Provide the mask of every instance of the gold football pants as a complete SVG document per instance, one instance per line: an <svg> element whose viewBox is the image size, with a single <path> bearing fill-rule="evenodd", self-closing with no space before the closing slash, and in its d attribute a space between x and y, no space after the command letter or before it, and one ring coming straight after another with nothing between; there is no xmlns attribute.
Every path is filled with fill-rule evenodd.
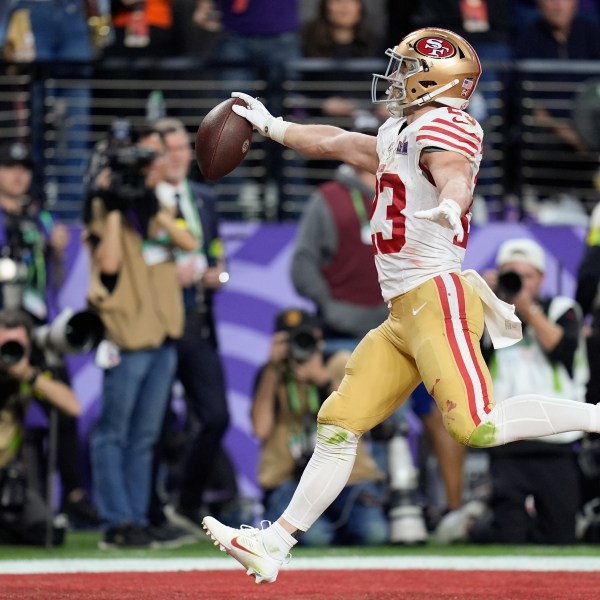
<svg viewBox="0 0 600 600"><path fill-rule="evenodd" d="M393 299L389 318L376 329L369 332L356 348L347 364L345 376L337 391L331 394L321 408L317 418L320 423L337 425L360 435L385 420L403 403L422 380L441 411L446 428L457 441L465 445L474 431L494 406L491 379L479 347L484 325L483 307L477 292L458 272L437 276L416 288Z"/></svg>

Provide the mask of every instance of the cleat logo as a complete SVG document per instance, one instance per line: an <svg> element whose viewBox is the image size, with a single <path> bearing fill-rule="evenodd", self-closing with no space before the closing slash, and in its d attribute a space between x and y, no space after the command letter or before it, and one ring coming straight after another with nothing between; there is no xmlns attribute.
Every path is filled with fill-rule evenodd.
<svg viewBox="0 0 600 600"><path fill-rule="evenodd" d="M258 557L260 557L260 555L249 549L239 542L239 537L236 537L231 540L231 545L246 552Z"/></svg>

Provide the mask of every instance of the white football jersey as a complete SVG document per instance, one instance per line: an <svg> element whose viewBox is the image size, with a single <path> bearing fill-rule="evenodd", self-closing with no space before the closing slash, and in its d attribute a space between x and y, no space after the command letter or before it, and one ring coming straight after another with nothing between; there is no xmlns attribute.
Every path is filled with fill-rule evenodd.
<svg viewBox="0 0 600 600"><path fill-rule="evenodd" d="M482 155L483 132L476 120L463 111L448 107L442 107L425 113L411 124L404 127L406 119L390 118L380 127L377 138L377 151L379 158L377 189L371 219L372 239L381 290L385 302L414 288L437 274L460 271L467 243L471 212L461 217L465 234L462 242L458 244L451 229L431 221L414 217L415 212L438 206L438 192L429 173L420 163L421 152L425 147L461 153L473 164L473 189Z"/></svg>

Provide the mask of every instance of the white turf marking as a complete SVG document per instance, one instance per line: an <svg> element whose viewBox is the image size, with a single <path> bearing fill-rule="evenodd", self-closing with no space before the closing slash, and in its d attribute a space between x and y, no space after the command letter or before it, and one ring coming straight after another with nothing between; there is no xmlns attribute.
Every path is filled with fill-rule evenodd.
<svg viewBox="0 0 600 600"><path fill-rule="evenodd" d="M600 571L600 557L519 556L457 557L436 556L416 557L356 557L296 558L283 568L287 570L362 570L370 569L413 570L490 570L513 571ZM210 571L242 569L235 560L228 558L171 558L127 559L60 559L0 561L0 574L72 573L133 572L196 571Z"/></svg>

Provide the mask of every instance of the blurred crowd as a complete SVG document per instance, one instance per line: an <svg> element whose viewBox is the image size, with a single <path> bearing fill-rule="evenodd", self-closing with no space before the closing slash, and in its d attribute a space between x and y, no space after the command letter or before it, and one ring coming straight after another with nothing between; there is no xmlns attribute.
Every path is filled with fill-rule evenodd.
<svg viewBox="0 0 600 600"><path fill-rule="evenodd" d="M88 86L98 69L110 69L104 77L115 79L169 79L171 69L187 64L200 75L219 82L210 99L224 99L236 88L265 97L273 115L291 111L295 119L308 120L332 117L347 125L369 107L353 88L332 91L324 82L340 77L339 64L351 65L355 60L383 60L385 48L392 47L410 30L431 26L451 29L469 40L486 66L479 90L470 107L488 137L481 178L490 191L475 218L480 221L495 218L584 223L593 205L591 198L598 179L597 71L553 72L515 68L513 60L597 61L600 56L600 11L596 0L424 0L420 2L365 2L358 0L314 0L277 2L277 12L267 0L247 2L220 0L15 0L3 3L0 36L6 73L32 73L34 80L28 98L17 93L7 101L0 99L4 117L0 120L0 137L16 136L34 145L34 192L71 221L79 219L83 195L82 177L87 157L102 125L118 105L129 111L142 99L148 119L174 115L185 120L188 129L208 111L196 108L206 101L206 91L196 90L195 100L185 105L182 90L155 89L137 81L126 90L121 83L113 90ZM313 175L325 166L283 155L268 139L261 144L260 175L253 180L235 173L225 180L228 190L218 198L221 208L230 200L229 217L298 218L306 193L289 190L316 183ZM334 61L318 69L299 72L289 66L300 60ZM365 75L349 68L342 77L354 83ZM290 198L299 209L284 209ZM256 182L264 186L257 201ZM307 78L305 87L296 80Z"/></svg>
<svg viewBox="0 0 600 600"><path fill-rule="evenodd" d="M228 524L274 518L288 502L315 442L317 409L342 379L347 358L363 335L385 319L388 307L381 301L367 228L376 178L342 163L328 182L309 181L313 189L301 213L289 275L298 294L314 307L312 311L292 306L274 315L269 353L255 375L249 418L261 450L255 474L263 496L253 503L241 496L232 460L223 443L230 424L226 382L217 333L214 299L229 278L215 190L195 172L189 128L158 105L143 127L133 127L116 112L104 139L94 144L87 136L90 91L83 85L63 91L64 144L71 149L60 188L72 193L90 264L86 311L64 314L55 308L70 245L68 230L31 191L39 150L17 135L2 135L0 154L0 544L60 545L70 529L98 529L101 548L171 548L203 539L201 517L211 513ZM468 39L485 62L524 59L600 60L600 3L589 0L424 0L417 2L328 0L11 0L0 7L0 40L7 69L27 63L55 66L74 62L83 83L93 62L191 56L229 66L222 72L232 90L263 77L270 110L278 115L285 104L280 83L285 65L294 58L380 58L408 32L419 27L447 27ZM596 435L561 435L490 450L466 451L446 433L432 397L421 386L401 409L362 440L348 486L301 543L308 545L451 542L573 544L600 540L600 443ZM493 291L513 305L526 328L523 341L511 348L494 351L484 336L483 345L499 401L516 393L537 392L596 404L600 399L600 203L580 221L589 229L574 297L540 295L548 263L543 247L528 238L508 239L497 250L494 270L483 274ZM553 133L548 143L575 156L574 163L547 165L552 170L578 170L578 178L597 179L598 162L577 163L600 148L588 123L565 117L558 104L556 110L533 109L530 119ZM101 400L87 449L80 448L78 418L81 408L72 389L65 356L92 350L102 374ZM374 134L385 115L366 110L349 96L329 95L325 86L310 117L347 117L356 131ZM473 106L487 115L494 110L493 91ZM266 151L269 172L281 171L281 153ZM58 488L47 474L58 472Z"/></svg>

